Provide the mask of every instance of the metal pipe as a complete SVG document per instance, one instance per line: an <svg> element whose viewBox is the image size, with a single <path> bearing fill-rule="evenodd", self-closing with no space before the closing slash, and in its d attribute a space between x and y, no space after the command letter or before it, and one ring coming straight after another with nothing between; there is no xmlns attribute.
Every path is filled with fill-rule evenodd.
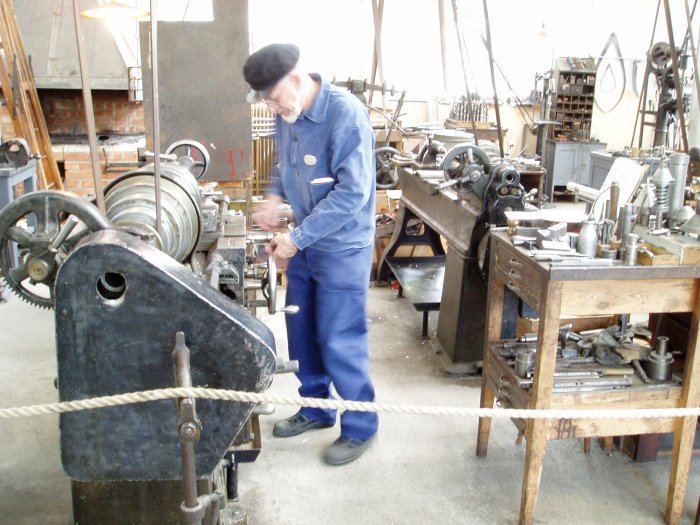
<svg viewBox="0 0 700 525"><path fill-rule="evenodd" d="M441 48L441 54L443 77L443 88L446 93L448 90L448 71L447 67L446 44L445 12L444 3L445 0L437 0L438 4L439 18L440 42Z"/></svg>
<svg viewBox="0 0 700 525"><path fill-rule="evenodd" d="M372 0L373 17L374 27L374 37L373 58L371 80L369 88L369 92L368 107L372 104L374 89L376 82L376 75L379 71L380 82L384 82L382 57L381 44L381 33L383 17L384 0ZM382 93L383 101L383 107L385 106L384 101L384 94Z"/></svg>
<svg viewBox="0 0 700 525"><path fill-rule="evenodd" d="M608 219L612 220L613 222L617 222L618 216L618 212L620 193L620 186L618 182L612 182L610 189L611 192L610 197L610 204L608 210Z"/></svg>
<svg viewBox="0 0 700 525"><path fill-rule="evenodd" d="M684 204L685 187L689 162L689 155L686 154L672 153L669 159L669 170L673 180L670 186L668 207L669 206L668 214L669 218L673 218L676 212L680 210Z"/></svg>
<svg viewBox="0 0 700 525"><path fill-rule="evenodd" d="M75 24L79 63L81 76L82 93L86 119L88 140L95 188L96 204L100 211L105 212L104 198L102 190L101 174L97 152L98 152L96 137L95 121L87 63L84 50L84 38L80 22L80 18L78 4L78 0L73 0L73 11Z"/></svg>
<svg viewBox="0 0 700 525"><path fill-rule="evenodd" d="M682 106L682 92L680 82L677 49L675 44L669 0L663 0L667 26L668 36L671 58L673 69L673 75L675 91L677 101L676 114L680 122L682 145L680 149L684 152L688 152L688 143L684 112Z"/></svg>
<svg viewBox="0 0 700 525"><path fill-rule="evenodd" d="M479 146L478 136L475 123L474 114L471 102L471 95L467 78L466 65L464 57L464 50L466 47L462 33L460 30L459 18L458 13L457 0L452 0L453 17L458 41L458 47L460 55L461 65L467 98L467 111L468 117L471 123L471 127L474 137L475 144Z"/></svg>
<svg viewBox="0 0 700 525"><path fill-rule="evenodd" d="M161 218L161 182L160 159L160 132L159 111L158 76L157 35L157 0L150 0L150 33L151 55L152 87L153 109L153 148L155 153L154 160L155 194L156 216L156 226L158 233L162 235Z"/></svg>
<svg viewBox="0 0 700 525"><path fill-rule="evenodd" d="M494 104L496 116L496 121L500 154L501 158L505 157L504 153L503 138L501 131L502 129L500 115L500 111L495 78L494 63L489 17L488 13L487 0L483 0L483 6L485 21L487 45L493 90Z"/></svg>
<svg viewBox="0 0 700 525"><path fill-rule="evenodd" d="M684 5L687 23L687 30L686 35L689 39L693 63L693 72L698 71L698 65L695 46L693 35L692 26L692 16L689 10L688 0L684 0ZM700 79L697 74L693 75L695 81L696 91L696 97L700 97ZM695 9L695 5L693 6L693 13Z"/></svg>

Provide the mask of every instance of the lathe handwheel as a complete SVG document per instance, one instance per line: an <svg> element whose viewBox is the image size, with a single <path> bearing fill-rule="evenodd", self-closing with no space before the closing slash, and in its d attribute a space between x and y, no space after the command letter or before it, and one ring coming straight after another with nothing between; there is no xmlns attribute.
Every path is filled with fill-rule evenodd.
<svg viewBox="0 0 700 525"><path fill-rule="evenodd" d="M197 141L184 139L173 143L166 149L166 154L174 154L178 157L178 161L190 170L197 180L204 176L208 170L210 163L210 157L206 148Z"/></svg>
<svg viewBox="0 0 700 525"><path fill-rule="evenodd" d="M374 150L375 157L376 179L376 188L380 190L394 189L398 182L398 177L392 162L392 157L395 155L401 155L399 151L392 147L381 147Z"/></svg>
<svg viewBox="0 0 700 525"><path fill-rule="evenodd" d="M54 305L53 291L56 274L62 262L81 238L92 232L111 228L109 220L91 203L69 192L53 190L46 190L27 194L13 201L0 212L0 273L9 287L23 299L40 307L51 309Z"/></svg>
<svg viewBox="0 0 700 525"><path fill-rule="evenodd" d="M263 278L262 288L263 294L267 301L268 311L271 315L277 312L276 306L277 296L277 274L276 261L273 255L268 255L267 264L267 270Z"/></svg>
<svg viewBox="0 0 700 525"><path fill-rule="evenodd" d="M471 166L479 166L483 170L483 174L488 174L490 170L490 158L482 149L472 144L459 144L447 151L443 159L440 167L443 171L445 181L462 178L464 174L464 170ZM476 182L474 179L468 182Z"/></svg>

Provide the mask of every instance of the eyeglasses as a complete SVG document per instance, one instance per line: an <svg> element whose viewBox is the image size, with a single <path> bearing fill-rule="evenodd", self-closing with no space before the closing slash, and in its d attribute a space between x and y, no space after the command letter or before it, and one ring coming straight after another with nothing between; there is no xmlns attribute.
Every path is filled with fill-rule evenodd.
<svg viewBox="0 0 700 525"><path fill-rule="evenodd" d="M280 99L283 94L283 88L287 81L288 77L286 75L277 83L267 95L267 96L261 99L261 102L265 103L268 107L273 108L281 108Z"/></svg>

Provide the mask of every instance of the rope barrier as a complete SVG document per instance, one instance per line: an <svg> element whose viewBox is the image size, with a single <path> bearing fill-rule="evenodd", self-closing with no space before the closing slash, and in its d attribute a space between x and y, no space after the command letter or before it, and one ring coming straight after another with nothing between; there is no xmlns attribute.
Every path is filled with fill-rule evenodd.
<svg viewBox="0 0 700 525"><path fill-rule="evenodd" d="M181 398L193 398L251 403L271 403L280 405L412 415L457 416L534 419L627 419L677 417L700 417L700 407L680 408L610 409L550 409L546 410L464 407L440 407L308 398L297 396L288 397L231 390L191 387L193 388L172 388L158 389L78 400L0 409L0 419L9 419L96 409L152 401Z"/></svg>

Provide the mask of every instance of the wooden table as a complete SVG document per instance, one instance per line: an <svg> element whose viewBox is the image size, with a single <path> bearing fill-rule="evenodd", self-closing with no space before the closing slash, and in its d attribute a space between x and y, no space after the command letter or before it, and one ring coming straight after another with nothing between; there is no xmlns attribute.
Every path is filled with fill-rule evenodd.
<svg viewBox="0 0 700 525"><path fill-rule="evenodd" d="M584 267L534 262L522 248L514 247L506 233L494 233L492 237L485 349L481 397L481 407L493 407L496 397L503 406L515 408L545 409L549 408L602 409L698 407L700 401L699 385L700 359L695 359L698 346L700 268L676 266L653 267L645 266ZM685 363L685 372L682 386L672 384L650 388L640 384L626 389L570 393L553 393L553 382L560 317L571 314L588 315L653 312L679 312L692 311L691 332ZM527 439L519 523L528 525L533 523L547 440L554 439L597 437L668 432L675 432L665 520L668 525L676 525L680 521L691 460L697 417L613 420L612 419L513 420ZM518 387L510 367L504 365L493 348L500 334L504 294L506 286L517 294L538 312L540 321L533 386L529 392ZM477 456L486 456L491 423L491 418L480 418L477 445Z"/></svg>

